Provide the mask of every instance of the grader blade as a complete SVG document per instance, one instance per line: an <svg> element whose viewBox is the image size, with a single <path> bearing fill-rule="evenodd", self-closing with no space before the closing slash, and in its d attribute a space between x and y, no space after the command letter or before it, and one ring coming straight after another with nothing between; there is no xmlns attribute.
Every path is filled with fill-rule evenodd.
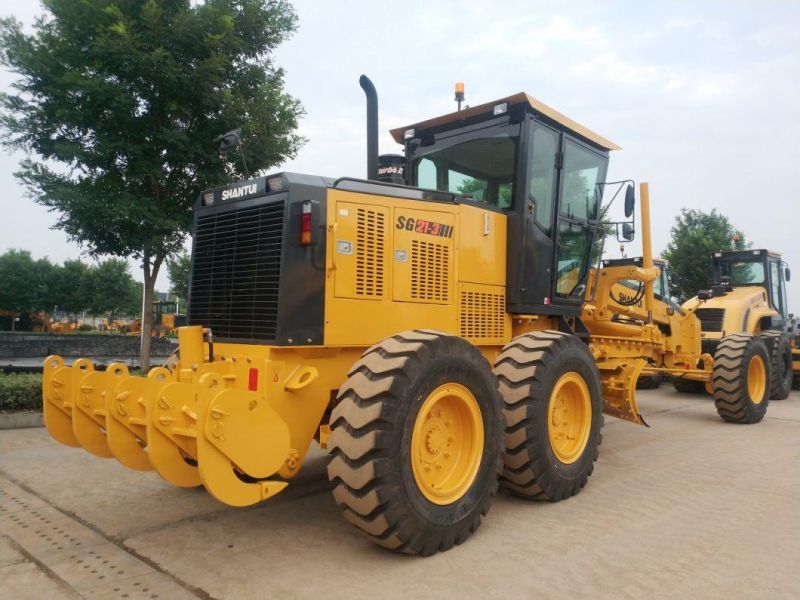
<svg viewBox="0 0 800 600"><path fill-rule="evenodd" d="M264 481L263 479L272 475L290 458L290 434L287 425L265 400L253 392L223 387L222 378L216 373L207 373L199 379L200 397L198 414L197 461L201 478L207 490L220 501L233 506L247 506L269 498L284 489L288 484L282 481Z"/></svg>
<svg viewBox="0 0 800 600"><path fill-rule="evenodd" d="M127 368L119 364L120 370L117 374L121 378L113 393L108 396L107 405L106 435L109 448L114 457L125 466L140 471L152 470L153 468L145 448L147 444L147 423L146 404L147 380L140 377L128 376Z"/></svg>
<svg viewBox="0 0 800 600"><path fill-rule="evenodd" d="M147 420L147 450L150 462L158 474L167 481L179 487L193 487L201 485L202 481L197 466L197 418L198 386L190 384L171 381L171 374L166 368L161 367L150 371L147 380L147 400L149 413Z"/></svg>
<svg viewBox="0 0 800 600"><path fill-rule="evenodd" d="M599 365L604 401L604 412L612 416L649 427L639 411L636 399L636 382L646 364L644 360L635 360L635 361L617 364L616 368L609 368L604 365Z"/></svg>
<svg viewBox="0 0 800 600"><path fill-rule="evenodd" d="M64 445L72 447L79 447L81 443L76 439L72 426L72 400L71 393L74 370L65 366L62 357L55 355L50 355L44 360L43 381L43 404L44 420L46 428L52 437Z"/></svg>
<svg viewBox="0 0 800 600"><path fill-rule="evenodd" d="M90 360L81 358L76 361L73 366L72 407L72 428L76 438L82 447L93 455L103 458L109 458L113 456L108 446L105 432L106 410L106 398L108 386L108 378L105 372L95 371L93 364Z"/></svg>

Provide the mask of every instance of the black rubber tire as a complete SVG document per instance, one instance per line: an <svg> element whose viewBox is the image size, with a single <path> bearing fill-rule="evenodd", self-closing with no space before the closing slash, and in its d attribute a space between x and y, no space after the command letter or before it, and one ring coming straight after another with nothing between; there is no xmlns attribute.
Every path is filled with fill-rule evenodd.
<svg viewBox="0 0 800 600"><path fill-rule="evenodd" d="M638 378L636 385L637 389L642 389L646 390L657 389L659 388L663 381L663 377L660 375L643 375Z"/></svg>
<svg viewBox="0 0 800 600"><path fill-rule="evenodd" d="M501 481L505 488L518 495L544 501L557 501L573 496L585 486L597 460L602 439L603 403L599 372L587 346L573 335L548 330L521 335L507 344L495 361L494 372L500 384L500 391L503 398L506 427L503 477ZM587 385L591 399L591 423L586 448L573 464L565 464L555 456L549 442L547 416L551 392L555 384L563 374L571 371L579 372Z"/></svg>
<svg viewBox="0 0 800 600"><path fill-rule="evenodd" d="M766 344L770 357L770 400L785 400L791 391L793 380L791 340L788 335L780 331L774 330L762 331L759 336Z"/></svg>
<svg viewBox="0 0 800 600"><path fill-rule="evenodd" d="M502 400L488 362L474 345L461 338L430 330L415 330L397 334L368 349L352 368L338 395L339 402L332 412L331 429L328 445L333 457L328 466L328 478L335 483L333 494L345 518L382 546L410 554L430 555L462 543L477 530L496 493L502 465ZM410 459L411 436L418 411L431 391L446 382L457 382L468 388L476 398L483 417L484 443L480 466L473 482L464 495L450 505L438 505L426 499L415 482Z"/></svg>
<svg viewBox="0 0 800 600"><path fill-rule="evenodd" d="M723 338L717 348L714 358L712 382L716 409L721 418L732 423L750 424L760 422L766 413L769 401L770 379L768 350L763 340L757 336L744 333L737 333ZM757 402L749 396L747 376L750 362L755 355L760 356L766 368L766 385L761 401Z"/></svg>
<svg viewBox="0 0 800 600"><path fill-rule="evenodd" d="M704 382L684 379L676 375L673 380L673 388L680 393L687 394L707 394Z"/></svg>

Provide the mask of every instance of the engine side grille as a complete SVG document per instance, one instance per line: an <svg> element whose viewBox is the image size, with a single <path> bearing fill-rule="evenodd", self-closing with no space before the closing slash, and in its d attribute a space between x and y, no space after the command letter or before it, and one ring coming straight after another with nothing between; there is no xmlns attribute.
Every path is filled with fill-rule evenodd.
<svg viewBox="0 0 800 600"><path fill-rule="evenodd" d="M505 296L501 293L496 293L462 290L460 296L460 335L465 338L485 340L490 339L495 340L504 338L506 322Z"/></svg>
<svg viewBox="0 0 800 600"><path fill-rule="evenodd" d="M189 313L190 323L210 327L216 337L273 341L277 338L278 303L284 211L284 201L279 201L239 210L198 216L194 240L194 252Z"/></svg>
<svg viewBox="0 0 800 600"><path fill-rule="evenodd" d="M695 312L701 323L701 330L709 332L720 332L722 331L725 312L725 309L717 308L698 308Z"/></svg>
<svg viewBox="0 0 800 600"><path fill-rule="evenodd" d="M439 303L449 303L449 246L422 241L413 240L411 255L411 297L418 300Z"/></svg>
<svg viewBox="0 0 800 600"><path fill-rule="evenodd" d="M384 256L385 218L383 213L360 208L357 211L356 260L356 295L367 297L382 297L384 292Z"/></svg>

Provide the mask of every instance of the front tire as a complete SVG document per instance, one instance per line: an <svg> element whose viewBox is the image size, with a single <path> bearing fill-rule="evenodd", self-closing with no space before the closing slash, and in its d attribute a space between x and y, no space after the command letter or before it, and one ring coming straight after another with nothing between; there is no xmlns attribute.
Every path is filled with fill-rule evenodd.
<svg viewBox="0 0 800 600"><path fill-rule="evenodd" d="M502 424L501 403L496 380L482 354L466 340L428 329L402 332L370 348L352 368L338 395L339 402L332 412L329 445L333 457L328 467L329 479L335 482L334 495L346 518L379 545L406 553L429 555L461 543L477 530L496 492L501 465Z"/></svg>
<svg viewBox="0 0 800 600"><path fill-rule="evenodd" d="M791 392L793 380L793 371L791 341L788 335L775 329L761 332L759 336L766 344L770 358L770 400L785 400Z"/></svg>
<svg viewBox="0 0 800 600"><path fill-rule="evenodd" d="M728 422L747 424L760 422L765 415L769 401L770 380L769 355L766 345L759 337L743 333L736 333L722 339L715 353L712 380L713 394L717 411L720 417Z"/></svg>
<svg viewBox="0 0 800 600"><path fill-rule="evenodd" d="M599 372L585 344L574 336L556 331L543 331L521 335L507 344L495 362L494 371L500 384L506 422L503 485L517 495L544 501L557 501L573 496L585 486L598 458L603 420L603 403Z"/></svg>

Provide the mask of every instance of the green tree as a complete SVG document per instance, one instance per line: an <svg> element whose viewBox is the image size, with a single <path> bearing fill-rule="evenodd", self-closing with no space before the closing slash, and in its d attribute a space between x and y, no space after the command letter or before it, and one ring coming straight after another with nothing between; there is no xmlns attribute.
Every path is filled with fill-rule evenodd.
<svg viewBox="0 0 800 600"><path fill-rule="evenodd" d="M187 0L43 0L47 15L37 20L30 35L13 19L0 20L0 63L20 76L11 93L0 96L0 125L7 132L3 144L35 156L24 160L17 174L34 200L59 214L57 226L85 247L91 255L134 256L142 265L147 306L151 303L155 281L165 258L180 248L191 222L191 207L199 191L242 175L244 168L236 153L219 157L217 135L241 126L245 160L252 172L265 169L295 155L303 140L294 133L302 110L299 102L283 91L283 71L272 64L271 52L296 29L296 16L290 4L282 0L208 0L200 3ZM152 321L148 310L144 312L141 366L148 367Z"/></svg>
<svg viewBox="0 0 800 600"><path fill-rule="evenodd" d="M184 251L167 260L168 275L170 283L170 293L178 297L181 302L181 306L185 306L188 297L190 268L190 257L188 253Z"/></svg>
<svg viewBox="0 0 800 600"><path fill-rule="evenodd" d="M693 209L684 208L677 217L671 231L671 240L662 255L668 262L672 270L677 276L678 282L673 288L673 293L682 301L695 296L700 289L706 289L710 284L710 256L714 251L729 250L740 250L748 248L750 244L746 242L743 232L735 228L726 216L714 210L708 213Z"/></svg>
<svg viewBox="0 0 800 600"><path fill-rule="evenodd" d="M124 295L120 304L119 314L128 317L137 317L141 314L142 304L143 286L141 282L137 282L131 278L126 285Z"/></svg>
<svg viewBox="0 0 800 600"><path fill-rule="evenodd" d="M35 261L29 251L12 249L0 256L0 309L21 315L41 307L43 293L45 270L47 262ZM11 330L15 330L15 317L11 314Z"/></svg>
<svg viewBox="0 0 800 600"><path fill-rule="evenodd" d="M130 273L127 261L120 259L107 259L92 267L89 271L86 278L89 304L87 308L95 315L119 313L130 306L130 284L135 283Z"/></svg>
<svg viewBox="0 0 800 600"><path fill-rule="evenodd" d="M91 301L90 269L87 264L78 259L69 259L64 261L62 266L54 268L50 275L48 286L48 298L52 304L47 312L51 312L56 309L63 311L74 317L83 311L90 309Z"/></svg>

